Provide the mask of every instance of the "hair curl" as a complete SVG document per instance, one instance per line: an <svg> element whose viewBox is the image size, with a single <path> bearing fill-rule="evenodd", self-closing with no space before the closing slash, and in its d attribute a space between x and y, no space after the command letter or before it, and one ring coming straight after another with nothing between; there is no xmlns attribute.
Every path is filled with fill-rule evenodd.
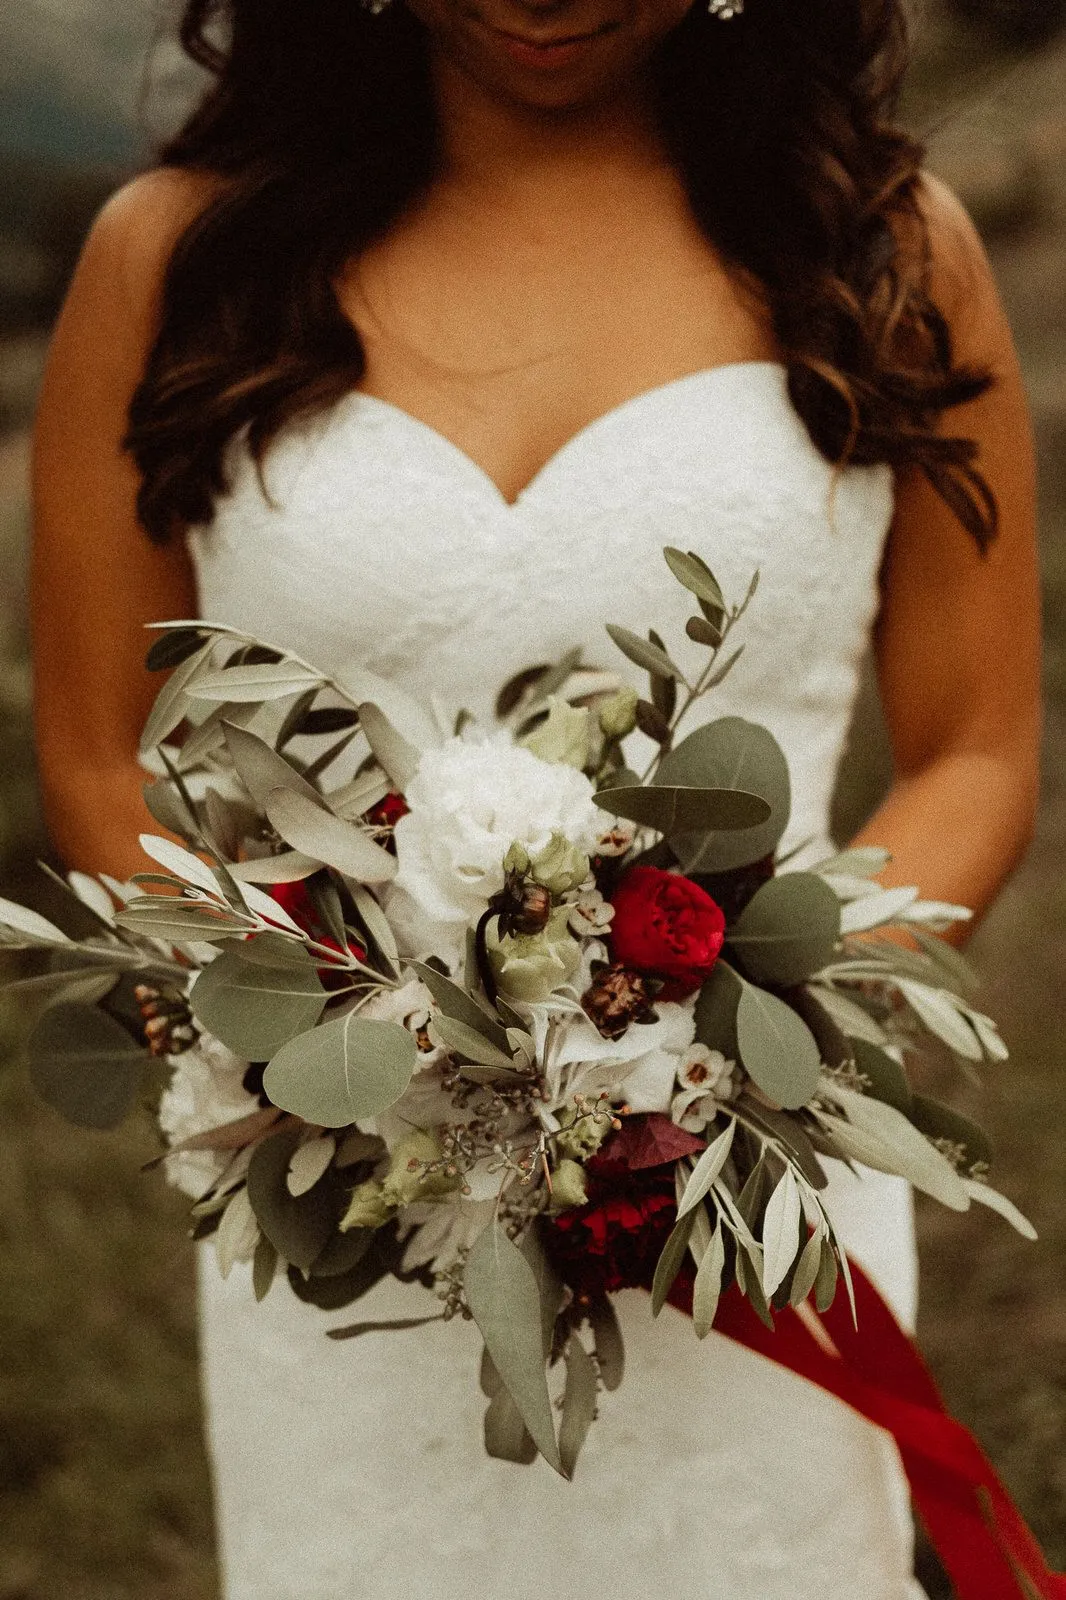
<svg viewBox="0 0 1066 1600"><path fill-rule="evenodd" d="M218 175L218 195L181 236L166 270L159 330L131 408L126 444L141 472L138 512L149 535L160 542L184 526L207 522L226 487L225 446L244 427L257 463L287 420L331 404L360 383L366 363L360 337L339 306L332 284L344 265L381 235L435 175L437 133L424 30L399 2L375 18L352 0L186 0L180 35L185 50L213 79L198 108L161 153L164 165ZM955 362L949 325L930 294L930 247L921 202L922 147L892 124L908 51L904 0L758 0L726 27L712 25L700 0L661 48L656 64L660 123L701 228L730 263L761 286L787 369L792 400L817 447L829 461L921 469L983 549L997 531L996 501L977 466L977 445L942 428L943 414L987 390L989 374Z"/></svg>

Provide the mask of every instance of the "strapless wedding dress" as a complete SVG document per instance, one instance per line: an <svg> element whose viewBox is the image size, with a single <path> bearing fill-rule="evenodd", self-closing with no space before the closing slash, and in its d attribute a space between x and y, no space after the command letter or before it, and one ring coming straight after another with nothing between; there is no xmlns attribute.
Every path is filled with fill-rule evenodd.
<svg viewBox="0 0 1066 1600"><path fill-rule="evenodd" d="M324 1332L353 1319L301 1305L282 1281L256 1306L246 1267L222 1281L207 1245L199 1260L203 1378L226 1600L577 1600L595 1593L621 1600L915 1600L908 1494L893 1440L818 1388L716 1333L700 1345L686 1319L668 1308L653 1325L646 1294L621 1296L628 1371L621 1390L607 1397L570 1486L541 1463L525 1469L483 1455L478 1331L454 1324L336 1344ZM392 404L353 393L322 418L288 428L267 458L268 501L240 444L233 449L234 484L211 525L191 532L203 616L293 648L327 669L353 659L423 695L488 716L494 690L517 669L583 644L590 660L625 669L602 625L656 626L683 650L687 603L659 554L667 543L700 551L735 600L758 567L763 581L742 628L747 653L703 715L744 714L771 727L791 760L796 806L785 845L825 853L828 806L877 602L877 575L894 502L888 469L849 469L836 482L790 405L783 368L760 362L698 372L632 399L584 429L549 461L512 505L470 457ZM916 1272L909 1193L896 1179L835 1172L830 1197L844 1239L906 1323L913 1322ZM358 1317L410 1315L429 1305L423 1290L390 1282L359 1304Z"/></svg>

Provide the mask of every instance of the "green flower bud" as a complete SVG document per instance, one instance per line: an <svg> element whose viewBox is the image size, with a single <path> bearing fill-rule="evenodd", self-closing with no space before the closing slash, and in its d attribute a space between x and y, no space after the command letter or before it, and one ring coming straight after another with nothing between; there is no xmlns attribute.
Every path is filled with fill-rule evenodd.
<svg viewBox="0 0 1066 1600"><path fill-rule="evenodd" d="M589 757L589 713L587 708L577 708L553 695L548 702L548 717L535 730L520 742L535 755L546 762L570 765L580 770L584 769Z"/></svg>
<svg viewBox="0 0 1066 1600"><path fill-rule="evenodd" d="M600 705L598 715L601 729L606 738L623 738L633 731L636 725L636 711L639 695L633 688L625 687Z"/></svg>
<svg viewBox="0 0 1066 1600"><path fill-rule="evenodd" d="M552 1175L552 1193L551 1206L554 1211L574 1208L587 1204L586 1175L582 1166L570 1159L565 1159L559 1162Z"/></svg>
<svg viewBox="0 0 1066 1600"><path fill-rule="evenodd" d="M597 1152L612 1129L612 1114L606 1103L602 1103L583 1113L575 1107L565 1107L558 1115L560 1129L555 1136L555 1145L559 1156L583 1161Z"/></svg>
<svg viewBox="0 0 1066 1600"><path fill-rule="evenodd" d="M580 947L566 927L570 907L562 906L553 913L545 930L537 935L500 936L490 924L487 942L489 958L500 989L513 998L529 1003L541 1002L556 988L569 980L579 968L581 956Z"/></svg>
<svg viewBox="0 0 1066 1600"><path fill-rule="evenodd" d="M352 1194L348 1208L339 1226L342 1233L354 1229L378 1229L395 1215L397 1208L386 1196L383 1184L376 1180L369 1180L357 1186Z"/></svg>
<svg viewBox="0 0 1066 1600"><path fill-rule="evenodd" d="M553 833L549 842L532 860L530 870L534 880L556 897L564 895L584 882L589 877L590 865L588 857L559 833Z"/></svg>
<svg viewBox="0 0 1066 1600"><path fill-rule="evenodd" d="M424 1170L426 1166L441 1161L442 1150L433 1135L415 1129L403 1138L393 1150L389 1170L383 1185L384 1195L396 1210L416 1202L441 1198L453 1192L461 1185L462 1179L458 1174L450 1176L443 1171L428 1173Z"/></svg>
<svg viewBox="0 0 1066 1600"><path fill-rule="evenodd" d="M530 857L527 849L520 841L514 841L509 848L502 862L504 873L526 874L530 868Z"/></svg>

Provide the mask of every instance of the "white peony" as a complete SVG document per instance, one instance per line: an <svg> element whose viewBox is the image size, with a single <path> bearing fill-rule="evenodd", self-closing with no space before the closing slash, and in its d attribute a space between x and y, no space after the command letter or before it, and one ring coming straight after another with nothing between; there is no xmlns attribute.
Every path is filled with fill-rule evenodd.
<svg viewBox="0 0 1066 1600"><path fill-rule="evenodd" d="M160 1100L158 1121L170 1145L189 1138L260 1110L259 1100L244 1089L242 1081L248 1064L212 1037L204 1034L193 1049L173 1058L173 1074ZM166 1162L168 1180L195 1200L201 1197L221 1176L233 1159L233 1151L188 1151L169 1156Z"/></svg>
<svg viewBox="0 0 1066 1600"><path fill-rule="evenodd" d="M594 804L592 783L572 766L541 760L527 749L514 745L506 734L479 741L458 737L425 753L405 795L410 811L396 824L395 839L399 865L395 888L411 896L427 917L450 924L475 921L504 883L503 857L516 840L536 855L557 832L582 851L591 853L611 820Z"/></svg>

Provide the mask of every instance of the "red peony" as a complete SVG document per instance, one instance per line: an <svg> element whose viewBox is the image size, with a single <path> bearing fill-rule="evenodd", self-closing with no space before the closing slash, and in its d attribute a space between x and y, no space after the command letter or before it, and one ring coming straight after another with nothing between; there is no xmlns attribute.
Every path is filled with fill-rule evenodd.
<svg viewBox="0 0 1066 1600"><path fill-rule="evenodd" d="M367 819L376 829L394 828L396 823L409 812L409 808L402 794L390 791L382 800L368 810L366 814Z"/></svg>
<svg viewBox="0 0 1066 1600"><path fill-rule="evenodd" d="M299 882L270 885L268 891L272 897L289 915L303 931L320 944L342 954L341 946L322 924L305 882ZM336 968L325 965L318 968L319 976L328 989L332 980L345 981L345 974ZM364 947L355 941L348 941L348 953L361 960L367 955Z"/></svg>
<svg viewBox="0 0 1066 1600"><path fill-rule="evenodd" d="M635 866L624 874L612 898L614 913L610 931L613 958L629 967L665 980L659 998L677 1001L696 991L711 973L724 943L726 923L722 909L699 885L681 875L650 866Z"/></svg>

